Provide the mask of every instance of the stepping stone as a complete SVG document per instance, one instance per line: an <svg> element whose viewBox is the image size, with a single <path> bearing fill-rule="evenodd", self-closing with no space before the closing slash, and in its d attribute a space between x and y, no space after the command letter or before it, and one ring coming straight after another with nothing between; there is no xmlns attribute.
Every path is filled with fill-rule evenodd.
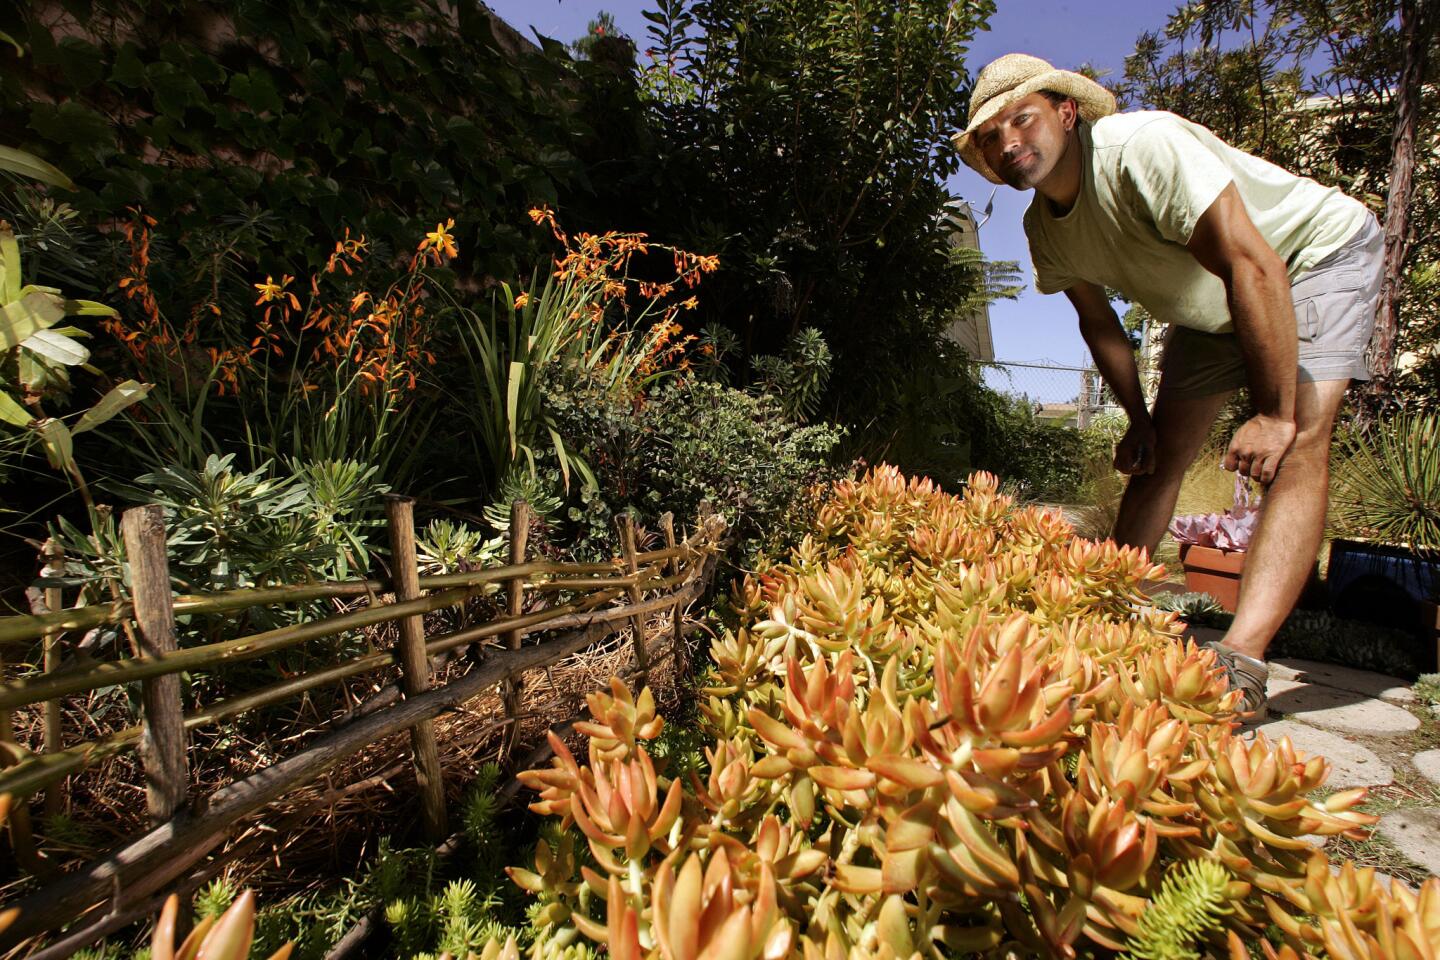
<svg viewBox="0 0 1440 960"><path fill-rule="evenodd" d="M1255 730L1262 731L1270 741L1277 741L1283 736L1288 736L1296 748L1308 756L1321 755L1329 759L1332 769L1325 786L1337 790L1360 786L1380 786L1394 782L1393 768L1363 745L1352 742L1334 733L1291 720L1275 720L1244 730L1247 736Z"/></svg>
<svg viewBox="0 0 1440 960"><path fill-rule="evenodd" d="M1325 686L1361 694L1374 698L1401 703L1414 703L1416 698L1407 681L1373 672L1300 659L1288 659L1271 662L1272 677L1280 676L1285 679Z"/></svg>
<svg viewBox="0 0 1440 960"><path fill-rule="evenodd" d="M1440 787L1440 749L1425 751L1413 756L1413 762L1420 773L1433 783Z"/></svg>
<svg viewBox="0 0 1440 960"><path fill-rule="evenodd" d="M1271 712L1285 713L1293 719L1307 724L1347 733L1384 736L1410 732L1419 728L1419 719L1402 707L1355 692L1272 676L1267 687Z"/></svg>
<svg viewBox="0 0 1440 960"><path fill-rule="evenodd" d="M1384 815L1378 825L1379 832L1388 839L1409 859L1434 875L1440 874L1440 812L1421 808L1404 808Z"/></svg>

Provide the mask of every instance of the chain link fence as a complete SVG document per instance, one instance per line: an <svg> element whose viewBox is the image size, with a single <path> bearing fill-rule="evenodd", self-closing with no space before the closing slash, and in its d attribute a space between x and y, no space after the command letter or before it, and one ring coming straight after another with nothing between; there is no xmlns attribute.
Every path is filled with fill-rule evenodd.
<svg viewBox="0 0 1440 960"><path fill-rule="evenodd" d="M1038 417L1082 430L1099 417L1122 413L1094 365L1071 366L1044 361L1032 362L998 362L983 363L983 378L986 385L1000 393L1027 401L1032 404Z"/></svg>

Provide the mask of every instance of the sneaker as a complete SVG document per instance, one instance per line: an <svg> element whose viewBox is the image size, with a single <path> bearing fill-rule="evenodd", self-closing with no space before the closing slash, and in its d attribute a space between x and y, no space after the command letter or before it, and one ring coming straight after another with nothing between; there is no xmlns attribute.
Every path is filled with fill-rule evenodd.
<svg viewBox="0 0 1440 960"><path fill-rule="evenodd" d="M1267 700L1267 687L1269 667L1266 662L1241 654L1214 640L1203 645L1217 653L1217 664L1225 670L1231 689L1242 690L1242 697L1236 708L1238 714L1246 724L1262 722L1268 715Z"/></svg>

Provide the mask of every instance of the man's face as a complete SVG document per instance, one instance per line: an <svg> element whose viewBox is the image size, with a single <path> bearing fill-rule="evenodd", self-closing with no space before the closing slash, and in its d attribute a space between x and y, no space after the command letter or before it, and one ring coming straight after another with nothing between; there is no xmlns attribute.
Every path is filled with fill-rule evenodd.
<svg viewBox="0 0 1440 960"><path fill-rule="evenodd" d="M1065 150L1069 131L1075 124L1076 108L1073 99L1054 105L1044 94L1035 93L1019 100L984 123L977 131L977 143L990 168L1007 184L1019 190L1032 189L1044 181L1054 170Z"/></svg>

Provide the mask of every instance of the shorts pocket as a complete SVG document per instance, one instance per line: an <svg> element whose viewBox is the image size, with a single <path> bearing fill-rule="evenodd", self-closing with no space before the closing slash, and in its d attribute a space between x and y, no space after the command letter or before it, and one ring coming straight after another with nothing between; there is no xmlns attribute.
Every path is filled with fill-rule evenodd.
<svg viewBox="0 0 1440 960"><path fill-rule="evenodd" d="M1297 340L1302 343L1309 343L1315 341L1319 328L1319 312L1316 302L1312 299L1305 299L1294 304L1294 309L1297 326Z"/></svg>

